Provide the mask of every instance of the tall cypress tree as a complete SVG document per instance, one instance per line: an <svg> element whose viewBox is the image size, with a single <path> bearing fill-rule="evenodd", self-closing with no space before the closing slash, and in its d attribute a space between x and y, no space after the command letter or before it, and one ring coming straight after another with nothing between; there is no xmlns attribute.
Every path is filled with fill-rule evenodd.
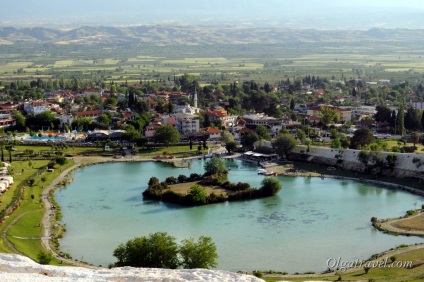
<svg viewBox="0 0 424 282"><path fill-rule="evenodd" d="M424 129L424 112L422 113L421 122L421 128Z"/></svg>
<svg viewBox="0 0 424 282"><path fill-rule="evenodd" d="M402 137L405 133L404 118L404 108L403 103L401 103L398 108L398 112L397 116L396 123L397 130Z"/></svg>
<svg viewBox="0 0 424 282"><path fill-rule="evenodd" d="M290 102L290 110L294 110L295 107L295 103L293 97Z"/></svg>

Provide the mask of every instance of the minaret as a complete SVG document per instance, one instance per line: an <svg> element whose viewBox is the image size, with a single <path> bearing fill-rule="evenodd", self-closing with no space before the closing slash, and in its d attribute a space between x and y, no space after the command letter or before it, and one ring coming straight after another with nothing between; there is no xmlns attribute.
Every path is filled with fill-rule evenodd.
<svg viewBox="0 0 424 282"><path fill-rule="evenodd" d="M193 100L194 102L194 108L197 108L197 103L198 101L196 88L195 88Z"/></svg>

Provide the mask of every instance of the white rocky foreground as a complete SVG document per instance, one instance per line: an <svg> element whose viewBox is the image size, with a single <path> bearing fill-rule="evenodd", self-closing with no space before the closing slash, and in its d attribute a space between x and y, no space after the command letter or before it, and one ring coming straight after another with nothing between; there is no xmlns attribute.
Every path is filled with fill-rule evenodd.
<svg viewBox="0 0 424 282"><path fill-rule="evenodd" d="M217 281L221 282L226 281L249 282L264 281L253 276L238 274L226 271L216 270L195 269L191 270L174 270L160 269L138 268L126 267L110 269L93 269L78 267L59 267L47 265L41 265L24 256L12 254L0 254L0 281L69 281L147 281L151 282L162 281L172 282L187 281Z"/></svg>

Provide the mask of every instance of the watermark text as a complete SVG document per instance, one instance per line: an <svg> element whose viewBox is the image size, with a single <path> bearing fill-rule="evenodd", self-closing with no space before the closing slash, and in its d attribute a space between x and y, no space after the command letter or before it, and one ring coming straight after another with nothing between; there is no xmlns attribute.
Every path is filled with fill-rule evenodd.
<svg viewBox="0 0 424 282"><path fill-rule="evenodd" d="M358 259L350 261L344 260L340 257L336 258L329 258L327 261L327 267L330 269L344 271L350 268L362 268L366 269L375 268L413 268L413 261L392 261L387 257L384 259L377 261L378 260L368 261L363 261Z"/></svg>

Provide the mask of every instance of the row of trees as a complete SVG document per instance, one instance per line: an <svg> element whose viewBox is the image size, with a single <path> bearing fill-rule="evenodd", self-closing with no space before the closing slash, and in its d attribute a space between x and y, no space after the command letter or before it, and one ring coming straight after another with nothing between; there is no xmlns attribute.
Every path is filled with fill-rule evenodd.
<svg viewBox="0 0 424 282"><path fill-rule="evenodd" d="M118 267L127 266L138 267L161 268L175 269L180 267L188 269L199 268L205 268L207 269L216 267L218 256L216 246L210 237L202 236L196 240L192 238L182 240L181 244L178 245L175 238L164 232L158 232L142 237L137 237L128 241L124 244L120 244L113 252L113 256L117 258L117 262L110 266Z"/></svg>

